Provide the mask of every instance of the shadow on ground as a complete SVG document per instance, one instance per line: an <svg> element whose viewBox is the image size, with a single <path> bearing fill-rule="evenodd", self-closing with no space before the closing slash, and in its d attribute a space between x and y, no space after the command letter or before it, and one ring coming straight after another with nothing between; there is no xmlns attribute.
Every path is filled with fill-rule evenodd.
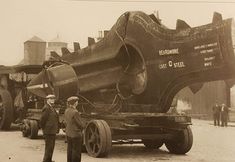
<svg viewBox="0 0 235 162"><path fill-rule="evenodd" d="M144 159L145 157L149 159L150 158L152 158L154 160L170 160L172 156L169 152L164 150L160 148L161 149L148 149L143 145L139 144L137 145L115 145L113 146L111 151L110 152L109 157L113 158L126 159L130 158L139 159L139 158Z"/></svg>

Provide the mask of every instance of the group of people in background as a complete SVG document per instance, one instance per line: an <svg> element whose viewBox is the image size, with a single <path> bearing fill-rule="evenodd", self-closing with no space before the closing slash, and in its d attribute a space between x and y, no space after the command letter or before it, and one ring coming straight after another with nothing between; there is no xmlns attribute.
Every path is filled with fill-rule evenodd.
<svg viewBox="0 0 235 162"><path fill-rule="evenodd" d="M80 162L81 160L82 137L82 131L84 127L84 125L82 121L79 113L77 109L79 98L76 96L72 96L67 99L67 107L65 111L66 132L67 142L67 162ZM40 122L42 128L45 141L45 150L43 160L43 162L53 162L52 160L53 150L54 152L55 140L56 134L59 133L59 116L55 108L55 99L56 99L55 95L51 94L46 96L46 103L44 107L43 108Z"/></svg>
<svg viewBox="0 0 235 162"><path fill-rule="evenodd" d="M225 127L223 126L227 127L228 121L228 116L229 110L227 106L223 103L224 104L220 105L216 103L212 108L213 113L214 125L215 126L220 126Z"/></svg>

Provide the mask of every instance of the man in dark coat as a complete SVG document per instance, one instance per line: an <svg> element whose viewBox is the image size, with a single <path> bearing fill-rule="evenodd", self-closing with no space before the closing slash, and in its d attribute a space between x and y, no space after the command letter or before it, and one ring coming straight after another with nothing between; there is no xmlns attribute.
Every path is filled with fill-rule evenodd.
<svg viewBox="0 0 235 162"><path fill-rule="evenodd" d="M227 128L228 116L228 107L224 104L222 104L221 109L221 120L222 124L221 125L222 127L226 126Z"/></svg>
<svg viewBox="0 0 235 162"><path fill-rule="evenodd" d="M80 162L81 160L81 156L82 138L82 131L83 127L84 127L79 113L77 109L75 108L77 107L79 98L77 96L73 96L67 99L67 108L65 111L66 132L67 140L67 162Z"/></svg>
<svg viewBox="0 0 235 162"><path fill-rule="evenodd" d="M54 106L55 100L55 95L49 94L51 95L47 95L46 99L46 103L44 107L43 108L40 122L45 140L45 150L44 155L43 162L52 162L52 157L54 149L55 143L56 132L57 134L59 131L59 117L56 111Z"/></svg>
<svg viewBox="0 0 235 162"><path fill-rule="evenodd" d="M212 108L213 113L214 125L215 127L216 125L220 126L220 111L221 107L216 103Z"/></svg>

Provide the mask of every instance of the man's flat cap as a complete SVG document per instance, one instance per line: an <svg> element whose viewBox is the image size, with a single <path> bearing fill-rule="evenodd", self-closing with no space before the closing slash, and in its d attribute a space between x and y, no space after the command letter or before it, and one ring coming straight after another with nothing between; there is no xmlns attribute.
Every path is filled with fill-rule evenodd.
<svg viewBox="0 0 235 162"><path fill-rule="evenodd" d="M68 102L72 101L76 100L74 101L78 101L80 99L76 96L72 96L67 99Z"/></svg>
<svg viewBox="0 0 235 162"><path fill-rule="evenodd" d="M56 98L55 95L51 94L50 94L46 96L46 99Z"/></svg>

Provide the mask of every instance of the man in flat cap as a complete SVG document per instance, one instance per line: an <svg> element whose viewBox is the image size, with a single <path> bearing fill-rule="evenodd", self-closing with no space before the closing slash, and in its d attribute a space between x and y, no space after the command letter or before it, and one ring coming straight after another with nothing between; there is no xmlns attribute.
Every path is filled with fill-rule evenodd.
<svg viewBox="0 0 235 162"><path fill-rule="evenodd" d="M54 102L55 104L55 95L51 94L50 94L46 96L46 103L43 108L42 111L42 113L40 121L41 126L45 140L45 150L43 160L43 162L52 162L52 157L54 149L55 143L55 141L56 133L60 132L59 131L59 117L55 109Z"/></svg>
<svg viewBox="0 0 235 162"><path fill-rule="evenodd" d="M220 126L220 116L221 108L216 102L215 104L212 108L214 122L214 126L217 126L215 125Z"/></svg>
<svg viewBox="0 0 235 162"><path fill-rule="evenodd" d="M67 99L67 108L65 111L66 132L67 140L67 162L80 162L81 160L81 156L82 138L82 131L84 127L79 113L77 109L78 103L79 98L76 96L72 96Z"/></svg>

